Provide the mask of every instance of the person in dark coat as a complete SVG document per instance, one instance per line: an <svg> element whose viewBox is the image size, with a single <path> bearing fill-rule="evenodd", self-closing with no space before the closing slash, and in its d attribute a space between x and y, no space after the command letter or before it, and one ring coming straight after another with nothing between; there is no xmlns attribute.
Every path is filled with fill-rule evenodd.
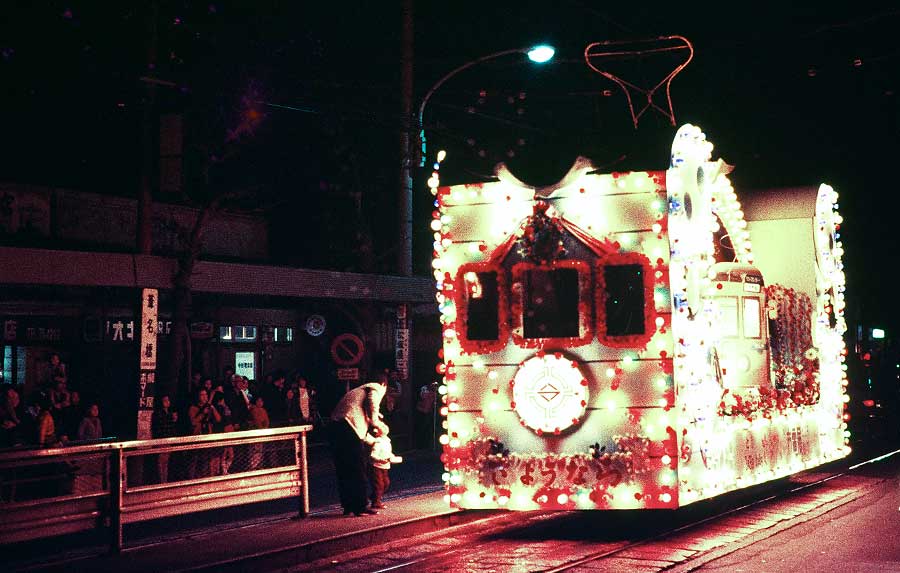
<svg viewBox="0 0 900 573"><path fill-rule="evenodd" d="M231 420L234 430L244 430L248 429L250 416L249 412L250 398L247 391L245 393L245 381L243 377L239 376L234 376L232 380L224 390L225 402L231 412Z"/></svg>
<svg viewBox="0 0 900 573"><path fill-rule="evenodd" d="M344 510L344 515L353 514L357 516L376 514L376 510L368 508L367 453L365 443L370 427L377 426L381 429L385 429L379 417L379 408L386 391L387 381L387 373L381 372L377 381L364 384L347 392L335 407L331 415L330 434L340 500Z"/></svg>

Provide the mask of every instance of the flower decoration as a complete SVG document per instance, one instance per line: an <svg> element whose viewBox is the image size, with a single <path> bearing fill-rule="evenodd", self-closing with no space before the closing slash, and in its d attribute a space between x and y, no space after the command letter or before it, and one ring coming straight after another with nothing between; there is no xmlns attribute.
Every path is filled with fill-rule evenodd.
<svg viewBox="0 0 900 573"><path fill-rule="evenodd" d="M565 255L566 251L563 242L563 228L556 217L549 216L547 212L549 205L546 201L537 201L534 206L533 214L523 226L521 238L519 240L519 253L526 259L538 265L544 265L556 260Z"/></svg>

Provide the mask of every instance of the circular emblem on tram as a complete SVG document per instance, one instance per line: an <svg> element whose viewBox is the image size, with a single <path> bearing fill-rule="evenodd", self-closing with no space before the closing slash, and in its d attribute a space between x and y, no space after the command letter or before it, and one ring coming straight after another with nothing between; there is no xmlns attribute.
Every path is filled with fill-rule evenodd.
<svg viewBox="0 0 900 573"><path fill-rule="evenodd" d="M558 433L578 423L586 411L588 396L587 382L578 367L577 363L560 355L550 354L531 358L522 363L513 380L513 396L514 408L524 425L539 433Z"/></svg>

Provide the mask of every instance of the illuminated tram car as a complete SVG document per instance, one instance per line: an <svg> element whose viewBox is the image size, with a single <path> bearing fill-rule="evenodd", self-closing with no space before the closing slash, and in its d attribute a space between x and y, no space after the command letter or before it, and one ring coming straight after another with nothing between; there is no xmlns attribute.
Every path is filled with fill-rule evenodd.
<svg viewBox="0 0 900 573"><path fill-rule="evenodd" d="M429 184L436 197L434 266L443 333L441 384L446 498L453 507L527 510L674 508L847 456L844 294L836 192L828 186L766 195L742 208L728 178L728 164L711 160L712 147L698 127L685 124L675 135L667 171L597 174L587 160L579 159L562 182L544 190L526 187L500 165L496 182L440 187L438 162Z"/></svg>

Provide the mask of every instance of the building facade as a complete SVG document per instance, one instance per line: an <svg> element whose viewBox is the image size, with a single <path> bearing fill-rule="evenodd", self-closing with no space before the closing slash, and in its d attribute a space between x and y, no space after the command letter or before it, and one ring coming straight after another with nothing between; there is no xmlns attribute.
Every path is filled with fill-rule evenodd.
<svg viewBox="0 0 900 573"><path fill-rule="evenodd" d="M154 256L132 254L136 223L136 201L56 189L0 185L0 324L2 328L3 382L20 386L29 402L48 384L50 355L56 352L67 366L70 387L103 404L110 428L123 437L132 434L139 395L139 331L142 288L159 290L157 377L171 356L173 278L177 270L177 256L198 212L185 206L154 205ZM304 375L317 390L324 410L347 389L369 378L377 368L397 370L402 389L395 417L397 438L411 434L413 403L419 387L432 382L440 335L430 279L301 269L268 264L268 234L265 220L259 216L223 212L209 221L201 256L192 278L193 301L189 319L192 370L220 379L227 367L256 381L275 371Z"/></svg>

